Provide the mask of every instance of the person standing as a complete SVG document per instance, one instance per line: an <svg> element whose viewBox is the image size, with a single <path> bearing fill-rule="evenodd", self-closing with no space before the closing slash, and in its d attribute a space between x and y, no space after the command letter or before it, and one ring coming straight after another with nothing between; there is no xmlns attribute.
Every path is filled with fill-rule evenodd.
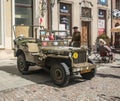
<svg viewBox="0 0 120 101"><path fill-rule="evenodd" d="M54 34L52 33L50 33L49 38L49 40L54 40L55 38L54 39Z"/></svg>
<svg viewBox="0 0 120 101"><path fill-rule="evenodd" d="M79 30L78 32L78 27L76 26L72 28L74 29L74 31L72 37L72 41L71 39L70 46L72 43L73 47L80 47L81 45L81 34Z"/></svg>

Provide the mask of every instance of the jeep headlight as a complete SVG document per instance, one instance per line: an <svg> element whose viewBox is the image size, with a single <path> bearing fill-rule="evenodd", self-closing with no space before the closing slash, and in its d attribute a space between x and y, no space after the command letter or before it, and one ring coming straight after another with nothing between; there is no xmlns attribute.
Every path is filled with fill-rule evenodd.
<svg viewBox="0 0 120 101"><path fill-rule="evenodd" d="M76 52L74 53L73 54L73 58L76 59L78 58L78 53Z"/></svg>

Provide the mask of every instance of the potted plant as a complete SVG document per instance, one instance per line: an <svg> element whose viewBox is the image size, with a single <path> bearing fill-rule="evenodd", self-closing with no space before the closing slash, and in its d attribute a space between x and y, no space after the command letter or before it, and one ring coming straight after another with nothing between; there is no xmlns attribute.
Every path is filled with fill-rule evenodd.
<svg viewBox="0 0 120 101"><path fill-rule="evenodd" d="M97 40L102 39L105 41L106 41L107 45L110 45L110 39L107 35L107 34L104 33L100 35L97 37Z"/></svg>

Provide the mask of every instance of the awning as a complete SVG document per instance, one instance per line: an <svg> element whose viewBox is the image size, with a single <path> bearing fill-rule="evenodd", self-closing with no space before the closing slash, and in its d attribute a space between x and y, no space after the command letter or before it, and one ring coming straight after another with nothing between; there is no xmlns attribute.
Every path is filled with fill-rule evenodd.
<svg viewBox="0 0 120 101"><path fill-rule="evenodd" d="M118 27L113 27L111 30L111 32L120 32L120 26L116 26Z"/></svg>

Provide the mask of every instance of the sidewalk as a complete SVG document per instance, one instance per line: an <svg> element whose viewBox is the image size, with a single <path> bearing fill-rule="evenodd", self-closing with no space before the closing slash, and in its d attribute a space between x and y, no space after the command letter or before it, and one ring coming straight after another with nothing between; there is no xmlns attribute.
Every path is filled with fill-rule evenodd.
<svg viewBox="0 0 120 101"><path fill-rule="evenodd" d="M31 81L26 79L21 76L23 74L20 74L16 66L16 61L17 63L16 58L11 58L9 59L0 59L0 91L8 89L21 87L32 84L36 84L35 83Z"/></svg>
<svg viewBox="0 0 120 101"><path fill-rule="evenodd" d="M0 59L0 92L6 90L17 88L18 88L30 85L36 85L38 83L43 83L50 80L50 76L46 73L44 71L40 71L38 67L31 67L30 70L34 71L29 73L31 74L25 75L23 75L18 71L17 66L17 58L8 58L10 59L6 58L8 59Z"/></svg>
<svg viewBox="0 0 120 101"><path fill-rule="evenodd" d="M5 49L7 50L0 50L0 61L3 60L8 60L16 58L14 56L14 51L10 49Z"/></svg>
<svg viewBox="0 0 120 101"><path fill-rule="evenodd" d="M10 59L6 58L8 59L0 59L0 67L3 66L13 66L17 65L17 58L8 58Z"/></svg>

